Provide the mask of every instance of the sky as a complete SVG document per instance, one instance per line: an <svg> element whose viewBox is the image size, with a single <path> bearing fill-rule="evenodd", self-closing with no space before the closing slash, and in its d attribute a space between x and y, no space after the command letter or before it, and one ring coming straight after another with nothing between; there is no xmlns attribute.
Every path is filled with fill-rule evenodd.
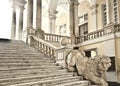
<svg viewBox="0 0 120 86"><path fill-rule="evenodd" d="M9 0L2 0L0 4L0 38L10 38L10 34L11 32L10 33L11 29L10 26L11 28L10 24L11 25L10 21L11 17L11 14L10 9L11 9L10 5Z"/></svg>

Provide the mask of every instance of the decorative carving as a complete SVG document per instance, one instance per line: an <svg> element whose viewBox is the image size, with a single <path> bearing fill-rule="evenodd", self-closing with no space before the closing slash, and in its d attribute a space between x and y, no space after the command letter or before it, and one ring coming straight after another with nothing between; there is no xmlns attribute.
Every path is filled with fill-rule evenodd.
<svg viewBox="0 0 120 86"><path fill-rule="evenodd" d="M65 46L70 43L70 39L66 37L63 37L61 40L61 45Z"/></svg>
<svg viewBox="0 0 120 86"><path fill-rule="evenodd" d="M27 31L28 35L35 35L36 31L33 27L27 27Z"/></svg>
<svg viewBox="0 0 120 86"><path fill-rule="evenodd" d="M39 28L36 32L37 37L42 38L40 39L45 39L44 35L44 31L40 29Z"/></svg>
<svg viewBox="0 0 120 86"><path fill-rule="evenodd" d="M107 82L104 80L103 76L108 69L111 65L111 61L109 57L103 55L95 57L96 58L90 58L86 57L84 51L83 52L80 48L80 50L72 50L67 56L66 62L68 67L68 70L71 71L77 71L78 75L82 75L85 79L91 80L90 81L101 86L108 86Z"/></svg>

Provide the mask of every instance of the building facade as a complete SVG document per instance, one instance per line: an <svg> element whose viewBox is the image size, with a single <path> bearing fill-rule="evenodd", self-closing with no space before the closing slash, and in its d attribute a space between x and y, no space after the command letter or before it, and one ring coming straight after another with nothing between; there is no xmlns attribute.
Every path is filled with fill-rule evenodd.
<svg viewBox="0 0 120 86"><path fill-rule="evenodd" d="M106 75L108 81L120 82L120 31L120 0L26 0L28 1L21 0L21 2L15 2L18 0L11 0L13 5L13 16L11 34L11 38L15 40L15 29L19 27L19 32L18 39L22 39L22 33L23 29L28 30L26 29L34 28L37 32L41 33L58 34L56 35L70 36L71 38L71 43L75 46L80 48L84 50L86 54L87 57L93 58L98 55L106 55L110 57L112 62L112 67L111 67ZM19 13L19 17L17 20L16 16L16 13ZM17 7L18 9L19 7L19 12L15 11ZM23 20L23 16L27 16L24 18ZM23 12L24 9L24 14Z"/></svg>

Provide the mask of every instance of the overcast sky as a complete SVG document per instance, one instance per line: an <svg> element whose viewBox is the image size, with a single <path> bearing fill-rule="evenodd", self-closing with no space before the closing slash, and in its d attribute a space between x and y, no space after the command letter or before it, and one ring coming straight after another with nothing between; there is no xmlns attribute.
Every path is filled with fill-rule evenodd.
<svg viewBox="0 0 120 86"><path fill-rule="evenodd" d="M2 2L0 4L0 38L10 38L10 21L11 17L10 19L11 15L10 10L10 5L8 1L9 0L2 0Z"/></svg>

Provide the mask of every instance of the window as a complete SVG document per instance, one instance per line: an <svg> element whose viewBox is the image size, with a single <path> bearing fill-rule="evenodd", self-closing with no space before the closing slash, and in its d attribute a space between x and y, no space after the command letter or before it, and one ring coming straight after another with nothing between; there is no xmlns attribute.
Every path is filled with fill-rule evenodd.
<svg viewBox="0 0 120 86"><path fill-rule="evenodd" d="M79 35L83 35L88 34L88 23L86 23L84 24L79 26Z"/></svg>
<svg viewBox="0 0 120 86"><path fill-rule="evenodd" d="M85 14L84 17L84 21L87 21L88 19L88 14Z"/></svg>
<svg viewBox="0 0 120 86"><path fill-rule="evenodd" d="M81 24L83 22L88 20L88 14L87 13L79 17L79 24Z"/></svg>
<svg viewBox="0 0 120 86"><path fill-rule="evenodd" d="M65 24L61 26L60 27L60 31L59 29L60 35L66 35L66 24Z"/></svg>
<svg viewBox="0 0 120 86"><path fill-rule="evenodd" d="M106 4L104 4L103 7L103 25L105 26L107 23L107 15Z"/></svg>
<svg viewBox="0 0 120 86"><path fill-rule="evenodd" d="M85 54L89 59L89 57L94 58L97 54L97 49L95 48L93 49L85 50Z"/></svg>
<svg viewBox="0 0 120 86"><path fill-rule="evenodd" d="M117 4L117 0L114 0L114 22L117 23L118 23L118 14L117 11L118 13L117 9L118 11Z"/></svg>
<svg viewBox="0 0 120 86"><path fill-rule="evenodd" d="M111 65L112 64L110 68L108 70L109 72L114 71L116 71L115 66L115 57L110 57L111 61Z"/></svg>
<svg viewBox="0 0 120 86"><path fill-rule="evenodd" d="M84 17L82 16L80 17L79 18L79 24L83 22L84 21Z"/></svg>

